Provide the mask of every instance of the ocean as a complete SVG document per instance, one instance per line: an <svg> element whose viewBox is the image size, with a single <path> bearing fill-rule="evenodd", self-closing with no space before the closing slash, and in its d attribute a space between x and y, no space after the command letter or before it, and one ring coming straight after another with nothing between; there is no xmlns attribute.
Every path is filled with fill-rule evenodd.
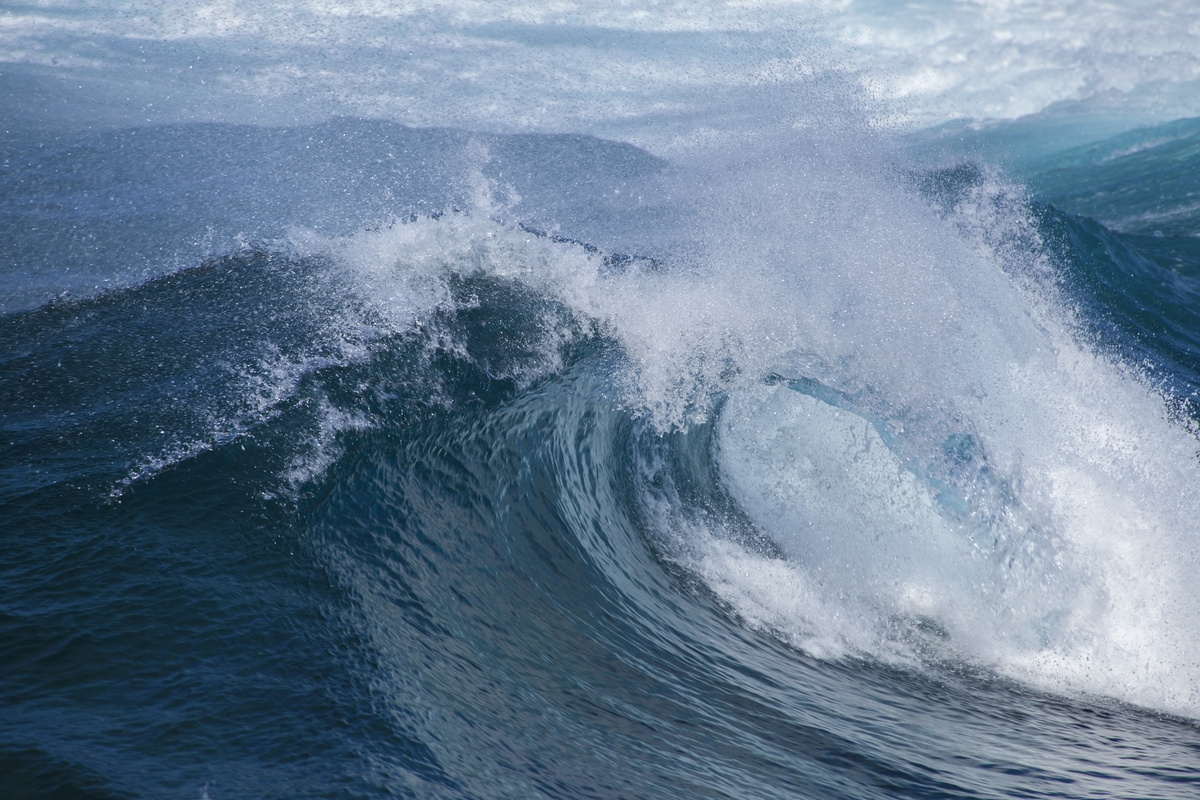
<svg viewBox="0 0 1200 800"><path fill-rule="evenodd" d="M232 800L279 798L1200 798L1200 7L1183 0L607 2L248 3L49 0L0 8L0 797Z"/></svg>

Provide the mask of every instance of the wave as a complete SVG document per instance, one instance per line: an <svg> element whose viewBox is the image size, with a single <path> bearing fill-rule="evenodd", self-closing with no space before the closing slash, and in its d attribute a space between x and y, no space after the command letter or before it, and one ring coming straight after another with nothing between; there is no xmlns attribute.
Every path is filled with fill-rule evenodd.
<svg viewBox="0 0 1200 800"><path fill-rule="evenodd" d="M1190 251L1175 238L1124 232L1036 200L1001 175L968 163L932 172L902 162L870 130L778 133L671 162L585 137L475 139L438 131L425 155L446 151L455 194L439 210L367 215L360 228L295 224L187 268L0 316L0 407L7 432L0 481L14 573L72 609L66 616L17 605L0 622L31 658L10 669L29 691L14 705L42 750L12 757L20 770L56 769L63 720L36 705L55 680L112 692L103 664L122 663L154 719L204 718L248 750L355 754L285 762L319 796L343 786L447 796L494 794L499 780L516 793L582 796L602 773L612 794L803 792L833 796L1045 790L1069 778L1082 796L1118 777L1130 795L1150 795L1192 763L1200 609L1189 586L1196 567L1197 365ZM179 780L173 766L196 739L123 740L82 711L70 717L77 730L153 754L120 791ZM1011 744L1060 759L1044 771L1009 767ZM157 641L178 642L189 677L154 655ZM1118 738L1153 754L1154 768L1117 757ZM75 631L124 631L138 640L139 661L110 636ZM85 760L63 756L81 786L92 786ZM1112 755L1103 777L1092 774L1097 751ZM318 732L304 714L334 721Z"/></svg>
<svg viewBox="0 0 1200 800"><path fill-rule="evenodd" d="M1194 590L1200 530L1200 124L1199 6L1192 0L1127 3L816 3L505 5L446 0L422 9L348 0L265 9L30 6L5 14L0 43L0 697L0 795L117 797L787 797L1178 796L1200 781L1200 599Z"/></svg>
<svg viewBox="0 0 1200 800"><path fill-rule="evenodd" d="M1196 440L1152 383L1124 364L1097 354L1062 303L1043 251L1017 250L994 236L1006 228L1037 236L1029 206L997 201L994 185L977 186L946 218L917 203L895 178L865 193L855 164L817 174L813 164L773 163L770 175L737 169L738 184L718 190L726 205L701 217L706 249L682 261L614 260L584 247L492 221L499 209L406 224L341 240L303 243L341 266L372 302L408 321L421 315L410 306L428 281L451 281L422 303L463 313L489 302L473 280L519 286L529 315L518 333L495 330L487 345L461 345L489 375L525 385L561 371L579 337L609 341L620 355L606 397L647 428L637 453L643 527L669 560L696 575L737 614L813 654L922 661L926 657L965 659L1050 689L1100 694L1180 713L1197 712L1189 654L1196 647L1195 610L1187 589L1195 507L1187 488L1197 477ZM668 464L698 464L711 484L697 497L681 498ZM987 208L990 242L972 238L966 221ZM694 452L687 431L715 425L707 451ZM706 510L734 507L728 520Z"/></svg>
<svg viewBox="0 0 1200 800"><path fill-rule="evenodd" d="M1198 711L1189 657L1199 634L1189 584L1197 447L1185 420L1137 368L1098 354L1068 307L1040 233L1053 227L1016 193L979 175L953 189L950 206L930 206L901 177L851 163L763 159L761 154L716 193L723 201L692 215L683 229L703 244L684 257L621 257L509 222L485 192L476 211L406 219L346 237L294 231L290 240L79 303L58 303L6 320L14 347L33 363L8 403L74 416L90 402L63 392L50 359L75 319L96 317L75 358L94 372L89 401L114 403L112 412L92 406L67 448L19 447L67 470L123 436L118 493L183 459L254 437L279 416L296 424L280 483L263 492L292 494L336 463L345 433L395 426L397 392L425 407L458 407L441 370L467 362L486 384L521 393L566 373L584 342L608 343L607 389L587 389L589 414L610 403L629 425L640 425L636 503L642 529L665 558L696 577L738 616L817 656L871 656L908 663L960 658L1051 689L1096 693L1184 714ZM691 198L713 176L673 175L673 192ZM569 502L606 504L581 485L568 491ZM1059 217L1077 239L1094 234L1089 222ZM680 478L680 463L707 477Z"/></svg>

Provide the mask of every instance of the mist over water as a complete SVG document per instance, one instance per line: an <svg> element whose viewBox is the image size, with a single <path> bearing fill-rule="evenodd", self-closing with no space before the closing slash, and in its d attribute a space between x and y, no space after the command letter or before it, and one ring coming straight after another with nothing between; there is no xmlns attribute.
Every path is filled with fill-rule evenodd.
<svg viewBox="0 0 1200 800"><path fill-rule="evenodd" d="M90 7L54 2L6 12L0 34L3 171L0 175L0 488L1 702L13 724L0 737L0 787L19 797L674 797L1188 796L1200 782L1200 603L1194 590L1200 531L1200 224L1192 201L1200 95L1200 11L1168 1L1151 4L1039 3L624 5L303 4L264 11L226 2Z"/></svg>

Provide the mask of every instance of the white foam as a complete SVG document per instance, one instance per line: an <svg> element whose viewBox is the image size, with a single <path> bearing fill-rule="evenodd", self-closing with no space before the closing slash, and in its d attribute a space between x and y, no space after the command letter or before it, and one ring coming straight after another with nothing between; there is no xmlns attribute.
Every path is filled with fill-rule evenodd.
<svg viewBox="0 0 1200 800"><path fill-rule="evenodd" d="M860 587L891 596L891 604L918 602L920 613L932 615L951 606L962 589L977 582L972 565L972 541L939 513L931 492L888 446L868 421L857 414L787 388L759 386L737 393L724 408L721 430L721 453L724 475L740 506L752 511L760 525L771 531L790 557L843 595L855 595Z"/></svg>
<svg viewBox="0 0 1200 800"><path fill-rule="evenodd" d="M788 554L785 560L765 559L668 505L654 514L680 562L694 570L744 618L822 656L851 652L911 660L932 646L942 656L977 661L1017 678L1058 690L1092 692L1186 714L1200 714L1200 671L1193 657L1200 643L1200 607L1187 582L1196 571L1200 473L1196 440L1169 421L1164 400L1123 369L1088 351L1039 275L1049 269L1017 201L988 202L1006 194L989 185L959 211L972 219L940 219L885 172L854 155L803 151L829 143L795 138L784 149L737 155L737 170L721 162L677 177L674 191L692 190L679 228L693 238L692 256L666 268L613 271L580 246L537 237L478 213L423 220L327 244L369 295L415 325L424 309L451 302L442 277L479 272L518 281L553 297L621 345L628 360L626 404L665 430L705 417L719 394L729 395L720 423L721 474L741 508ZM962 513L948 509L923 464L947 460L941 448L949 433L970 436L987 470L960 474ZM853 401L841 408L763 378L770 373L814 377Z"/></svg>
<svg viewBox="0 0 1200 800"><path fill-rule="evenodd" d="M125 2L82 8L72 2L42 3L0 17L0 63L36 65L89 84L100 102L123 109L129 123L199 119L285 123L322 119L334 114L390 118L407 124L591 132L662 146L674 137L707 129L743 130L748 109L755 117L803 114L803 100L773 108L782 97L832 72L848 76L878 101L877 120L924 126L955 118L1007 119L1093 98L1133 96L1155 120L1198 114L1200 7L1187 0L1129 0L1099 5L1085 0L1049 0L900 3L858 2L762 2L662 4L649 1L600 3L550 1L501 4L461 0L417 4L348 0L337 4L309 2L251 8L231 2L160 4ZM139 43L138 57L129 56L131 40Z"/></svg>
<svg viewBox="0 0 1200 800"><path fill-rule="evenodd" d="M807 175L797 192L773 164L775 179L739 174L768 199L753 206L748 236L721 257L738 260L738 273L759 284L767 308L790 303L804 360L766 348L780 362L776 372L807 374L861 398L862 408L846 410L779 385L734 385L720 426L722 473L737 502L790 557L766 573L755 565L762 557L725 543L696 546L687 559L743 615L822 653L835 641L885 658L904 652L904 639L928 620L946 632L949 651L1040 685L1062 690L1093 692L1191 715L1199 714L1200 605L1188 585L1197 568L1200 468L1196 438L1170 422L1164 400L1128 372L1083 346L1050 287L1038 293L1045 260L1035 248L1024 255L1030 267L1019 280L1006 273L1022 255L1011 237L999 236L1003 248L978 233L1023 229L1022 246L1037 246L1026 222L997 219L1020 214L1019 205L965 203L966 214L989 209L986 224L922 218L911 201L842 172L842 197L826 204L821 224L845 237L841 243L810 232L802 193L822 188ZM973 437L989 461L986 476L970 476L966 502L974 517L964 521L934 502L935 489L921 480L922 463L938 460L941 439L954 431ZM819 260L787 250L788 236L794 248L816 249ZM898 443L885 445L878 426L898 434ZM919 621L898 636L896 619ZM779 574L775 591L764 574Z"/></svg>

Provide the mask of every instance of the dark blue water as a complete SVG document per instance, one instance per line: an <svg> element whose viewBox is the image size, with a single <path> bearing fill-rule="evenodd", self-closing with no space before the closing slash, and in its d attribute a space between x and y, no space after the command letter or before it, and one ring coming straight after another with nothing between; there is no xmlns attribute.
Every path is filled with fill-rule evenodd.
<svg viewBox="0 0 1200 800"><path fill-rule="evenodd" d="M775 618L755 617L710 559L727 547L768 582L797 555L731 488L726 393L776 380L714 349L687 369L716 377L701 391L675 386L703 410L669 426L631 398L640 357L619 320L522 271L588 263L616 292L707 280L679 242L676 166L630 146L584 137L490 137L348 120L292 130L189 124L87 134L10 136L0 179L0 286L0 795L13 798L690 797L951 798L986 797L1200 797L1200 725L1188 694L1164 688L1162 704L1134 702L1144 685L1187 683L1196 658L1194 630L1177 631L1183 657L1159 661L1122 691L1023 678L1003 661L975 657L949 617L888 615L888 648L819 649ZM1179 122L1142 137L1151 144L1111 161L1100 150L1063 153L1024 174L1020 237L995 227L992 239L1039 259L997 256L1008 278L1069 313L1072 341L1146 390L1185 439L1200 427L1200 232L1194 206L1195 122ZM997 542L1011 519L1039 512L964 435L913 468L919 436L891 446L922 479L952 487L967 513L988 511ZM992 179L978 164L937 171L919 163L894 175L895 190L953 229ZM879 430L922 415L815 366L796 391L880 419ZM373 237L395 237L387 270L365 273L345 266ZM496 201L482 210L476 195L482 180ZM1197 542L1194 525L1171 541Z"/></svg>

